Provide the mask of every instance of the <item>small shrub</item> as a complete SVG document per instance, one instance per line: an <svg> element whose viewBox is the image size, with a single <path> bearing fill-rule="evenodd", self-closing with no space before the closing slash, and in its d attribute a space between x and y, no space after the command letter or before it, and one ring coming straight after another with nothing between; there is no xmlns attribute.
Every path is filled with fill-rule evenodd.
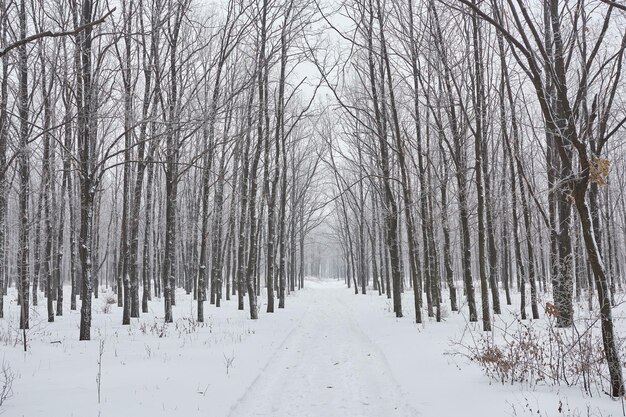
<svg viewBox="0 0 626 417"><path fill-rule="evenodd" d="M103 301L102 310L103 314L108 314L111 312L112 306L116 304L117 300L114 294L110 293L105 296L105 297Z"/></svg>
<svg viewBox="0 0 626 417"><path fill-rule="evenodd" d="M580 385L589 395L594 387L602 393L607 373L599 330L594 328L596 322L577 322L584 325L583 332L575 325L570 329L554 329L552 315L547 315L548 325L544 328L539 321L523 321L518 318L502 327L496 327L496 337L492 334L475 334L470 329L471 343L465 338L456 343L457 349L452 353L464 356L481 367L486 376L503 384L526 383L532 385L541 383L549 385Z"/></svg>
<svg viewBox="0 0 626 417"><path fill-rule="evenodd" d="M226 370L226 374L229 375L230 370L233 366L234 360L235 360L235 356L234 351L229 355L223 354L224 358L224 362Z"/></svg>
<svg viewBox="0 0 626 417"><path fill-rule="evenodd" d="M0 406L4 405L4 402L12 396L13 392L12 388L15 377L15 375L9 365L3 362L0 371Z"/></svg>
<svg viewBox="0 0 626 417"><path fill-rule="evenodd" d="M151 325L150 329L151 333L156 334L159 338L163 338L167 336L167 323L163 322L164 323L160 323L155 320L153 324Z"/></svg>

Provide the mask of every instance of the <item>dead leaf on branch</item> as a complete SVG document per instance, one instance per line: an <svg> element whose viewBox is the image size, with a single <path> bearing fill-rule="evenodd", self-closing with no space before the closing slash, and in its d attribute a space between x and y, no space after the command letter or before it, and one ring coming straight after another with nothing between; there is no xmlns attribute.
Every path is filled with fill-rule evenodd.
<svg viewBox="0 0 626 417"><path fill-rule="evenodd" d="M548 316L557 317L559 317L559 312L555 305L551 303L547 302L545 306L545 311Z"/></svg>
<svg viewBox="0 0 626 417"><path fill-rule="evenodd" d="M600 186L605 186L608 184L607 179L609 173L610 167L610 162L608 159L595 156L592 158L589 170L589 177L591 182L595 183Z"/></svg>

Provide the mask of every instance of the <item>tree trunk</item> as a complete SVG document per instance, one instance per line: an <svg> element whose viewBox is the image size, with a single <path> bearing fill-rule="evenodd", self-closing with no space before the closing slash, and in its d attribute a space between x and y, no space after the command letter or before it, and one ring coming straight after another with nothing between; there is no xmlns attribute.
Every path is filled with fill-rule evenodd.
<svg viewBox="0 0 626 417"><path fill-rule="evenodd" d="M599 250L595 240L593 224L590 211L585 198L588 183L583 178L574 188L574 193L575 201L581 223L585 245L587 250L587 256L594 275L600 309L600 315L603 344L603 348L609 369L611 390L612 396L619 397L624 395L624 388L621 365L614 332L609 291L607 277Z"/></svg>
<svg viewBox="0 0 626 417"><path fill-rule="evenodd" d="M30 221L29 217L30 181L29 153L29 110L27 45L23 45L18 48L18 74L19 84L18 107L20 121L19 128L19 156L18 160L19 180L19 210L18 255L17 260L21 302L20 317L20 329L29 329L29 289L30 285L29 250ZM25 0L21 0L19 7L19 16L20 38L25 40L27 31ZM36 295L32 303L36 305ZM37 288L32 291L36 294ZM26 350L26 339L24 343Z"/></svg>
<svg viewBox="0 0 626 417"><path fill-rule="evenodd" d="M5 289L8 279L6 272L8 261L5 250L7 237L6 223L7 217L7 194L6 177L7 171L6 158L8 131L7 120L9 66L8 68L8 55L4 55L1 59L2 77L0 80L0 182L0 318L4 318L4 301ZM7 42L7 35L6 0L0 0L0 43L4 46Z"/></svg>

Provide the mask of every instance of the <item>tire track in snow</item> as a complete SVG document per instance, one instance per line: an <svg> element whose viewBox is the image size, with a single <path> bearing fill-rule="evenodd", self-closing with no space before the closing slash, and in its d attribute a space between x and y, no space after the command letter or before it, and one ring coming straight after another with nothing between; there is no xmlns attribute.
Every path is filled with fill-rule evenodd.
<svg viewBox="0 0 626 417"><path fill-rule="evenodd" d="M336 290L319 288L309 290L312 304L298 326L286 338L244 395L231 411L230 417L413 417L419 413L404 400L399 386L393 377L384 355L359 327L349 306L345 305Z"/></svg>

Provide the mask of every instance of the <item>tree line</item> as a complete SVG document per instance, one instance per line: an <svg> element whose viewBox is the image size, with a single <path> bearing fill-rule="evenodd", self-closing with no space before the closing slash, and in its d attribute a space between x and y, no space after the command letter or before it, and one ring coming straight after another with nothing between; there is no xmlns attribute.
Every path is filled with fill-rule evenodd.
<svg viewBox="0 0 626 417"><path fill-rule="evenodd" d="M626 206L623 193L625 104L623 63L626 46L626 15L620 2L605 1L441 0L413 1L354 0L320 9L327 26L351 52L334 58L334 67L316 61L338 104L339 124L328 123L322 135L330 148L324 160L334 174L334 229L343 254L343 268L348 286L365 293L369 284L392 300L396 317L404 316L401 293L410 289L414 294L415 322L423 323L423 313L440 321L444 302L454 312L466 305L469 321L481 321L484 332L492 330L492 318L513 302L512 294L519 293L519 318L539 319L544 298L546 314L555 315L557 327L571 327L575 316L574 303L586 297L590 309L598 311L613 396L625 393L611 310L624 286Z"/></svg>
<svg viewBox="0 0 626 417"><path fill-rule="evenodd" d="M17 286L21 329L29 328L29 313L43 290L49 323L63 315L64 300L69 294L71 310L80 309L80 340L90 340L92 300L104 286L114 289L124 325L148 310L148 301L157 296L163 300L165 322L172 322L177 289L183 289L197 300L197 321L204 321L204 301L220 306L221 300L235 298L241 310L247 298L251 318L258 318L258 295L267 288L267 311L285 307L286 294L303 286L304 240L318 219L319 201L311 197L321 153L313 130L318 114L312 103L318 86L297 70L307 55L301 39L309 35L313 14L309 2L295 0L254 2L235 0L209 6L189 0L74 0L70 1L4 0L0 4L0 45L2 65L0 90L0 287L6 296L9 285ZM3 295L0 299L0 318L4 314Z"/></svg>

